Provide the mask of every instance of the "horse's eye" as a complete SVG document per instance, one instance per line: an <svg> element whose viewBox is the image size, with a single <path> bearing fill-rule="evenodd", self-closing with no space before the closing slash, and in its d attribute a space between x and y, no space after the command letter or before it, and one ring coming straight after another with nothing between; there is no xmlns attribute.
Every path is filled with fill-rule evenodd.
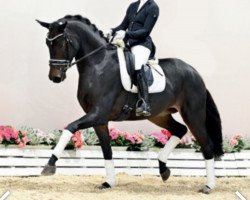
<svg viewBox="0 0 250 200"><path fill-rule="evenodd" d="M64 42L60 42L58 45L58 47L62 48L62 46L63 48L65 44L64 43Z"/></svg>

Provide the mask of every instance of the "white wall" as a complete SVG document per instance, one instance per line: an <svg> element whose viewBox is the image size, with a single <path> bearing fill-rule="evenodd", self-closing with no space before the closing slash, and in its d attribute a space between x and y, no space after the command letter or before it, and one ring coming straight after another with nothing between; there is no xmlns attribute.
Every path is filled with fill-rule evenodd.
<svg viewBox="0 0 250 200"><path fill-rule="evenodd" d="M27 125L45 130L51 130L57 128L62 128L72 121L84 115L76 99L78 74L75 68L69 70L66 81L60 84L54 84L48 80L48 61L49 57L47 48L45 44L45 38L47 31L36 23L35 19L51 22L68 14L81 14L87 17L101 29L105 29L118 25L122 18L128 5L132 1L126 0L76 0L72 1L60 0L45 0L41 1L27 0L2 0L0 10L0 38L1 42L0 51L1 66L0 81L0 89L1 93L0 102L0 124L8 124L16 126ZM157 57L175 57L180 58L194 66L202 75L217 104L221 114L224 133L229 134L240 133L249 134L250 128L249 118L250 102L249 82L250 70L250 22L250 0L191 0L187 1L175 0L156 0L160 7L160 17L152 35L157 46ZM124 130L135 131L139 129L146 131L159 130L156 126L151 125L147 122L124 122L114 125Z"/></svg>

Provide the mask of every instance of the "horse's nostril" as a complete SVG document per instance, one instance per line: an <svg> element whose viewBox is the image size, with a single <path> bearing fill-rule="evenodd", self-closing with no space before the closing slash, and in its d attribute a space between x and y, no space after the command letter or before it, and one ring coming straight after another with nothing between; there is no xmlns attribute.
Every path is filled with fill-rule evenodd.
<svg viewBox="0 0 250 200"><path fill-rule="evenodd" d="M53 80L51 80L55 83L60 83L62 81L60 77L53 77Z"/></svg>

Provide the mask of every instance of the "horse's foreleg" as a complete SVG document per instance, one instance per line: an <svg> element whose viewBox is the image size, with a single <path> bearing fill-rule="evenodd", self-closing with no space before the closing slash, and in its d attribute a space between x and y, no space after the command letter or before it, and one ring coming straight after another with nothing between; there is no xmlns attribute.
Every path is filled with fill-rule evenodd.
<svg viewBox="0 0 250 200"><path fill-rule="evenodd" d="M47 165L46 165L41 173L42 175L47 176L55 174L56 170L55 162L56 164L56 162L60 157L63 152L63 151L70 140L73 134L69 130L65 129L62 134L59 140L59 141L56 146L52 152L52 154L49 160Z"/></svg>
<svg viewBox="0 0 250 200"><path fill-rule="evenodd" d="M99 189L103 189L110 188L116 184L115 173L114 162L112 159L112 151L110 143L111 137L110 139L108 127L107 125L101 125L103 126L98 126L94 127L95 130L100 142L103 153L104 158L105 160L106 178L105 182L99 187Z"/></svg>
<svg viewBox="0 0 250 200"><path fill-rule="evenodd" d="M107 124L107 120L99 116L103 116L99 113L95 112L91 112L89 113L83 117L71 123L66 127L61 136L58 143L53 151L48 163L44 168L41 174L44 175L51 175L55 174L56 170L55 162L56 164L56 162L60 157L71 138L73 134L74 133L79 130L99 125L106 124Z"/></svg>

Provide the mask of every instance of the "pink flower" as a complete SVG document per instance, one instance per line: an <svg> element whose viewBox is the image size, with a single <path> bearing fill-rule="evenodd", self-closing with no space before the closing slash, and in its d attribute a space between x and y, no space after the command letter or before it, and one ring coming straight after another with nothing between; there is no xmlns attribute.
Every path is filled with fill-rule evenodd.
<svg viewBox="0 0 250 200"><path fill-rule="evenodd" d="M126 134L125 139L132 143L132 144L136 144L134 143L136 142L133 136L129 134Z"/></svg>
<svg viewBox="0 0 250 200"><path fill-rule="evenodd" d="M116 131L113 130L109 132L110 135L112 140L113 140L117 139L119 135Z"/></svg>
<svg viewBox="0 0 250 200"><path fill-rule="evenodd" d="M19 138L18 137L15 141L17 145L18 144L21 143L21 139Z"/></svg>
<svg viewBox="0 0 250 200"><path fill-rule="evenodd" d="M162 138L164 137L160 138L159 137L158 142L159 142L163 144L164 146L166 144L167 140L167 138Z"/></svg>
<svg viewBox="0 0 250 200"><path fill-rule="evenodd" d="M144 137L145 136L139 133L134 133L136 134L132 134L131 137L133 138L133 142L137 144L141 144L143 141Z"/></svg>
<svg viewBox="0 0 250 200"><path fill-rule="evenodd" d="M26 136L27 134L27 133L23 131L21 132L22 136Z"/></svg>
<svg viewBox="0 0 250 200"><path fill-rule="evenodd" d="M155 140L163 145L165 145L169 138L167 138L167 136L161 132L159 133L153 133L151 134Z"/></svg>
<svg viewBox="0 0 250 200"><path fill-rule="evenodd" d="M16 129L12 128L11 137L11 138L15 139L19 137L18 132Z"/></svg>
<svg viewBox="0 0 250 200"><path fill-rule="evenodd" d="M126 140L129 140L131 136L130 135L128 132L123 132L122 134Z"/></svg>
<svg viewBox="0 0 250 200"><path fill-rule="evenodd" d="M23 132L19 131L12 127L8 126L0 126L0 142L4 142L3 141L7 144L12 144L13 142L19 146L22 147L26 146L26 143L30 141L29 140L27 136L26 132Z"/></svg>
<svg viewBox="0 0 250 200"><path fill-rule="evenodd" d="M112 140L116 140L119 136L123 136L123 133L119 130L113 127L109 128L109 134Z"/></svg>
<svg viewBox="0 0 250 200"><path fill-rule="evenodd" d="M188 134L187 134L183 136L180 141L180 144L185 144L183 145L190 144L192 143L192 136L191 136Z"/></svg>
<svg viewBox="0 0 250 200"><path fill-rule="evenodd" d="M18 145L19 148L23 148L27 145L24 143L20 142Z"/></svg>
<svg viewBox="0 0 250 200"><path fill-rule="evenodd" d="M231 138L229 142L230 144L230 145L234 146L238 145L238 141L236 139L232 138Z"/></svg>
<svg viewBox="0 0 250 200"><path fill-rule="evenodd" d="M4 130L3 135L6 140L10 140L12 136L12 131L10 127L5 127Z"/></svg>
<svg viewBox="0 0 250 200"><path fill-rule="evenodd" d="M73 143L75 148L81 148L83 145L83 140L82 135L80 131L76 131L78 132L75 132L71 138L71 139Z"/></svg>
<svg viewBox="0 0 250 200"><path fill-rule="evenodd" d="M172 135L171 132L165 129L162 129L161 132L163 134L169 139Z"/></svg>
<svg viewBox="0 0 250 200"><path fill-rule="evenodd" d="M238 140L238 139L242 139L243 137L241 134L237 134L233 136L233 139Z"/></svg>
<svg viewBox="0 0 250 200"><path fill-rule="evenodd" d="M27 136L24 136L22 139L22 140L25 144L29 142L29 140Z"/></svg>

